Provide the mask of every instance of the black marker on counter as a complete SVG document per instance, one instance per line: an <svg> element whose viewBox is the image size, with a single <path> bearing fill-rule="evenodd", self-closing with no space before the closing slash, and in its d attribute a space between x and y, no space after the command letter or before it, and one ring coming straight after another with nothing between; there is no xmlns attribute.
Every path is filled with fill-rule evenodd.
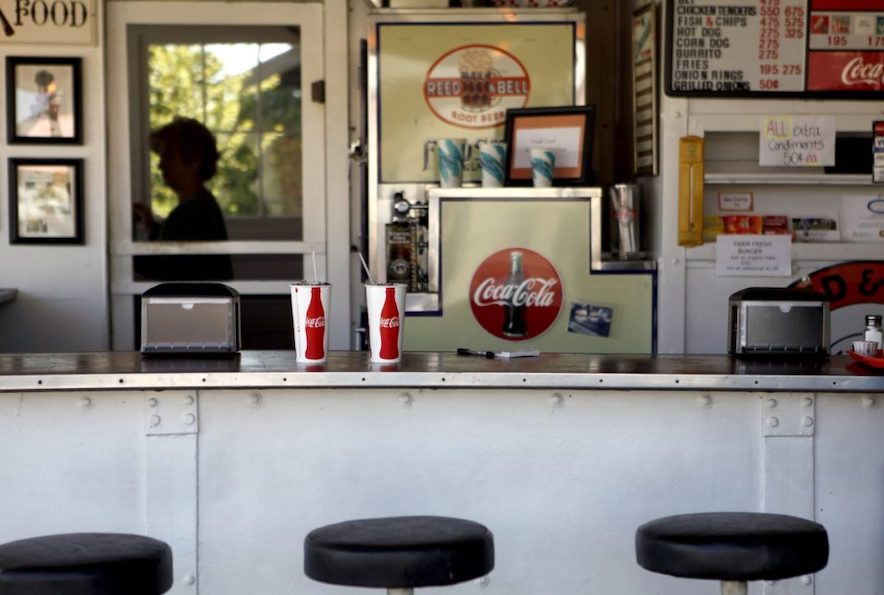
<svg viewBox="0 0 884 595"><path fill-rule="evenodd" d="M539 355L539 351L534 349L527 349L512 351L498 351L500 352L487 351L473 350L465 348L458 348L456 352L459 355L467 355L484 357L488 359L492 359L496 357L502 358L534 357Z"/></svg>
<svg viewBox="0 0 884 595"><path fill-rule="evenodd" d="M458 356L459 355L476 356L484 357L490 359L494 359L495 355L493 351L484 351L474 350L466 348L457 348L456 352Z"/></svg>

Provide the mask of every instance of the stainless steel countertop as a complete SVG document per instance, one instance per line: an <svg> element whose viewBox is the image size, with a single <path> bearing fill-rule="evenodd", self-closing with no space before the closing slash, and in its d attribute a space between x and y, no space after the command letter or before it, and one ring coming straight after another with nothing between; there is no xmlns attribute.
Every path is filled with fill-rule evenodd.
<svg viewBox="0 0 884 595"><path fill-rule="evenodd" d="M226 388L340 387L461 388L489 389L518 388L571 389L794 391L857 392L884 392L884 373L855 363L846 356L835 356L824 362L746 361L724 356L544 354L538 357L513 359L489 359L445 353L417 352L405 354L400 364L386 365L371 364L366 352L331 352L325 365L296 364L293 351L245 351L234 357L143 357L137 352L0 355L0 391Z"/></svg>

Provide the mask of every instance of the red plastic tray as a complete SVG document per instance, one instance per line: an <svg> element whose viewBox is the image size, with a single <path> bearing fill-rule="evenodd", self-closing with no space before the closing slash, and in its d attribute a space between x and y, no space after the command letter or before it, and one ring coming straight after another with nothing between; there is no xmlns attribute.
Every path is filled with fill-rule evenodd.
<svg viewBox="0 0 884 595"><path fill-rule="evenodd" d="M884 358L880 349L876 357L860 355L851 349L847 353L851 358L861 363L874 368L880 369L884 369Z"/></svg>

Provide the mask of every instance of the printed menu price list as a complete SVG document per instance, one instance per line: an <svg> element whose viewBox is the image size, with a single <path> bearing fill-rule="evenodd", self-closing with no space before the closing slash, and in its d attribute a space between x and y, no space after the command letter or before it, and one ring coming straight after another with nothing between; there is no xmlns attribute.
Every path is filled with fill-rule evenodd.
<svg viewBox="0 0 884 595"><path fill-rule="evenodd" d="M807 11L807 0L673 0L672 15L669 90L676 94L687 93L744 94L748 92L801 92L804 88Z"/></svg>

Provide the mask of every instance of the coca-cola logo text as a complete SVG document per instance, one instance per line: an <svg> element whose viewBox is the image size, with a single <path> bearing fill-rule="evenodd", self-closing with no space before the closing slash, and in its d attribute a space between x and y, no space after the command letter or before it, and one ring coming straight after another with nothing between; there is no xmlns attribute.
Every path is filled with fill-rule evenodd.
<svg viewBox="0 0 884 595"><path fill-rule="evenodd" d="M308 328L325 328L325 317L307 317L305 321L305 326Z"/></svg>
<svg viewBox="0 0 884 595"><path fill-rule="evenodd" d="M492 305L507 305L511 303L515 306L525 306L550 307L554 306L556 296L551 289L558 283L558 279L549 279L535 278L527 279L519 284L499 284L492 278L487 278L478 285L473 294L473 303L480 307Z"/></svg>
<svg viewBox="0 0 884 595"><path fill-rule="evenodd" d="M806 90L811 91L849 91L853 93L863 93L874 92L884 89L884 52L876 51L810 51L808 57Z"/></svg>
<svg viewBox="0 0 884 595"><path fill-rule="evenodd" d="M880 63L865 63L862 56L858 56L846 63L841 75L841 81L846 85L868 84L873 85L878 85L884 82L884 64Z"/></svg>
<svg viewBox="0 0 884 595"><path fill-rule="evenodd" d="M484 330L496 337L510 341L525 341L538 336L547 331L555 322L561 310L564 291L561 279L553 265L542 255L526 248L512 247L491 254L474 271L469 290L470 306L476 320Z"/></svg>
<svg viewBox="0 0 884 595"><path fill-rule="evenodd" d="M399 321L399 317L392 317L388 318L380 318L380 328L398 328L400 325Z"/></svg>

